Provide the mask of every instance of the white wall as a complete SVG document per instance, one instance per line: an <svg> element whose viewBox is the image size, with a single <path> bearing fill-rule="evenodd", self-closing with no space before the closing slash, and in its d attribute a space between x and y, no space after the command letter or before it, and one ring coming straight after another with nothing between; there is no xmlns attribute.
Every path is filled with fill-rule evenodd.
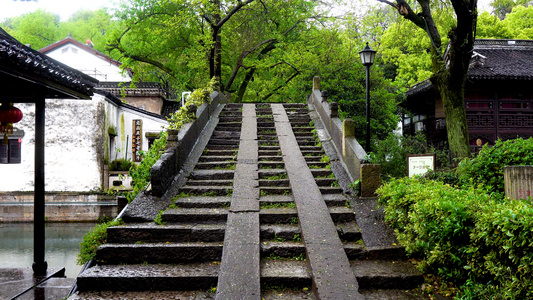
<svg viewBox="0 0 533 300"><path fill-rule="evenodd" d="M101 171L97 162L97 104L103 99L96 99L96 101L86 100L46 100L45 125L45 187L47 191L89 191L98 189L100 185ZM25 134L22 140L21 148L22 164L0 164L0 191L33 191L34 185L35 108L34 104L15 104L24 114L23 119L18 123L14 124L15 128L24 130Z"/></svg>
<svg viewBox="0 0 533 300"><path fill-rule="evenodd" d="M113 81L117 82L130 81L131 79L129 76L121 74L120 67L87 51L84 49L69 43L68 43L47 53L47 55L67 65L101 81Z"/></svg>

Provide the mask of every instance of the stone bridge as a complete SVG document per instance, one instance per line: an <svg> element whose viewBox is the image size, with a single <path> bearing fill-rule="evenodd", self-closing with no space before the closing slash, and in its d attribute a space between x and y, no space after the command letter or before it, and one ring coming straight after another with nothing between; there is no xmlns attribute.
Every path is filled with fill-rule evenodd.
<svg viewBox="0 0 533 300"><path fill-rule="evenodd" d="M424 279L405 258L403 249L397 245L392 233L383 222L375 199L371 196L380 172L359 163L366 154L353 136L353 122L339 120L336 103L329 103L321 95L319 81L315 80L313 91L305 104L244 104L224 103L216 93L212 95L213 102L197 110L197 119L178 132L169 132L170 147L152 169L152 184L126 207L120 216L126 225L108 228L108 243L98 248L96 257L77 278L77 291L71 299L425 299L418 287ZM363 198L354 194L348 184L362 178Z"/></svg>

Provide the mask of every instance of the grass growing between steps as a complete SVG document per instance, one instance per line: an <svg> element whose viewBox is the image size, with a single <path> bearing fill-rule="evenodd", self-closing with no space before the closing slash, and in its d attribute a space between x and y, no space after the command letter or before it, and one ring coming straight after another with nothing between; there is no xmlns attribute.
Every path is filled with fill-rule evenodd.
<svg viewBox="0 0 533 300"><path fill-rule="evenodd" d="M289 261L306 261L306 257L304 253L301 253L301 254L297 256L287 257L283 257L272 254L265 258L265 259L270 260Z"/></svg>
<svg viewBox="0 0 533 300"><path fill-rule="evenodd" d="M293 202L283 202L279 203L261 203L260 206L261 209L280 208L289 208L293 209L296 208L295 203Z"/></svg>
<svg viewBox="0 0 533 300"><path fill-rule="evenodd" d="M84 235L83 240L80 244L80 251L77 256L77 264L82 265L89 261L95 257L97 248L107 242L107 228L114 226L124 225L121 219L104 223L103 223L96 226L90 231Z"/></svg>

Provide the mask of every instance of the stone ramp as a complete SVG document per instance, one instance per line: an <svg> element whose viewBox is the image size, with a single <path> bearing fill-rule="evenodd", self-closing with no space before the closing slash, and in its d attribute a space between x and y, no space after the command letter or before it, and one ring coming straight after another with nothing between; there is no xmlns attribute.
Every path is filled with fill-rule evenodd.
<svg viewBox="0 0 533 300"><path fill-rule="evenodd" d="M321 130L310 125L311 118L307 106L298 104L229 104L223 109L218 124L185 184L177 188L172 204L160 215L159 225L153 222L135 223L133 219L125 225L108 229L108 243L98 248L95 266L87 270L78 277L79 292L72 299L138 299L138 297L160 299L412 299L415 291L399 291L416 287L422 278L409 262L404 261L401 248L392 245L365 245L368 235L356 222L356 215L350 204L355 202L343 193L345 175L339 173L339 163Z"/></svg>

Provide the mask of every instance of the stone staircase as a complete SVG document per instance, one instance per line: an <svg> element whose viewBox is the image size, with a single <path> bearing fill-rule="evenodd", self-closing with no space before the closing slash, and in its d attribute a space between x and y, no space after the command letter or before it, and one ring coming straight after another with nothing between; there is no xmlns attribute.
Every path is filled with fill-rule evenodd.
<svg viewBox="0 0 533 300"><path fill-rule="evenodd" d="M301 104L227 104L219 116L219 122L190 176L174 198L173 204L161 213L156 222L130 223L108 229L108 243L98 248L94 266L84 271L77 279L78 291L71 299L369 299L426 299L415 289L422 281L422 277L410 263L405 261L402 249L393 245L365 245L365 235L357 224L353 207L356 200L345 195L331 168L331 162L324 151L305 105Z"/></svg>

